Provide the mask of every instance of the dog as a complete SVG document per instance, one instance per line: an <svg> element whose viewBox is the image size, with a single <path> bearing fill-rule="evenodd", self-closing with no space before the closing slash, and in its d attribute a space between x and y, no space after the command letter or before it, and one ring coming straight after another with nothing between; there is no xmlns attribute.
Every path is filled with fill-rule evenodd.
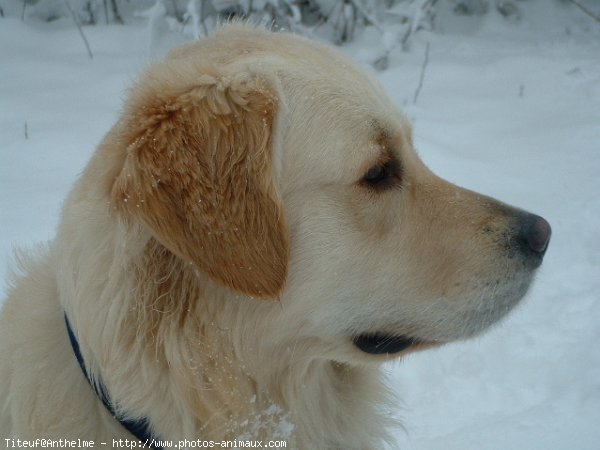
<svg viewBox="0 0 600 450"><path fill-rule="evenodd" d="M120 118L107 134L66 200L56 238L42 249L21 257L19 273L11 285L0 319L0 438L86 439L116 445L112 439L144 439L183 442L179 448L193 448L192 441L274 441L299 449L378 449L393 443L394 398L381 373L381 363L418 351L478 335L507 314L525 295L548 246L551 230L545 219L444 181L429 171L414 151L410 125L371 76L337 51L300 37L237 24L224 27L214 35L172 51L166 59L152 66L133 87Z"/></svg>

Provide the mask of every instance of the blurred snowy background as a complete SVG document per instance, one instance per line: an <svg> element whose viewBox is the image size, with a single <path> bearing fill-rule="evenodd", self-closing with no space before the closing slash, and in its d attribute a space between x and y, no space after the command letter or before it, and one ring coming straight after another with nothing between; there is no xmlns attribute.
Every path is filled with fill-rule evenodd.
<svg viewBox="0 0 600 450"><path fill-rule="evenodd" d="M31 0L0 0L0 272L5 279L14 246L30 247L53 236L64 197L101 138L116 119L130 83L147 64L178 43L203 36L225 17L242 17L330 42L372 70L393 99L414 123L417 150L434 171L452 181L545 216L553 227L553 239L533 289L517 311L491 332L478 339L419 354L385 367L403 402L397 408L407 430L397 430L399 448L407 450L600 449L600 151L600 0L587 0ZM2 282L0 299L7 288Z"/></svg>

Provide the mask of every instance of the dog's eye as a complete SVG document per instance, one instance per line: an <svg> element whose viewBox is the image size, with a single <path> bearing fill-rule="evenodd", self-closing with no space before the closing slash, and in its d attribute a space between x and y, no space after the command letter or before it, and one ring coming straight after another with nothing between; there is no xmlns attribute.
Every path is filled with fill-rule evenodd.
<svg viewBox="0 0 600 450"><path fill-rule="evenodd" d="M385 162L377 164L369 169L363 177L361 183L371 188L378 190L385 190L391 187L399 185L400 179L400 169L398 161L395 159L391 159Z"/></svg>

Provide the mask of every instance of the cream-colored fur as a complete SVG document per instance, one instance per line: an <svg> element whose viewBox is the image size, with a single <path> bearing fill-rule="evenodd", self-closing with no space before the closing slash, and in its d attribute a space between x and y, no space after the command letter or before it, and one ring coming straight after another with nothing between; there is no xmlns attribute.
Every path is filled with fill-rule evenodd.
<svg viewBox="0 0 600 450"><path fill-rule="evenodd" d="M497 202L449 184L429 172L413 151L410 127L372 78L337 52L300 38L237 25L225 28L215 36L173 51L167 60L153 66L134 88L120 120L105 138L67 200L56 240L24 258L0 317L0 438L82 438L103 441L130 436L107 412L82 375L69 343L62 314L68 314L90 373L103 383L122 415L147 418L155 435L166 440L284 439L292 449L379 449L392 438L394 399L380 373L381 362L398 355L370 355L352 343L358 334L382 332L413 337L419 342L399 354L475 335L503 316L525 294L534 269L506 249L515 211ZM391 188L378 189L365 184L365 172L391 158L401 161Z"/></svg>

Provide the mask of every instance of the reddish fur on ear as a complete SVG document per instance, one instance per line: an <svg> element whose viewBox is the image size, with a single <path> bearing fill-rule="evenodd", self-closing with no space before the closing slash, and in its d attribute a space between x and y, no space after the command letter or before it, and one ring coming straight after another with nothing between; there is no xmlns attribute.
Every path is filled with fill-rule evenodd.
<svg viewBox="0 0 600 450"><path fill-rule="evenodd" d="M287 229L275 188L272 170L272 138L276 109L276 100L264 83L248 77L232 81L204 75L194 85L176 93L157 92L151 97L146 93L135 92L123 138L129 145L124 165L112 188L111 198L126 218L139 217L150 229L157 240L176 255L190 262L219 282L241 293L263 298L274 297L281 291L286 278L289 246Z"/></svg>

